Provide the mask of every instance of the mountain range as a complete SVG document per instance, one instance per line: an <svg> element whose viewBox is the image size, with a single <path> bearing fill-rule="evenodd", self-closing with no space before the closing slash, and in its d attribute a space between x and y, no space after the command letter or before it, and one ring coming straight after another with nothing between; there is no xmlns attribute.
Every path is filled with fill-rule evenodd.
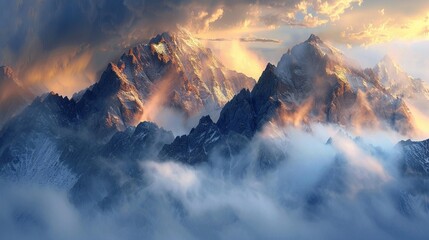
<svg viewBox="0 0 429 240"><path fill-rule="evenodd" d="M93 207L109 208L125 196L145 184L144 174L139 166L139 162L151 159L173 160L192 165L201 164L215 164L211 156L219 156L230 161L240 161L234 157L247 150L252 140L268 126L305 128L310 132L312 123L335 124L354 131L365 129L388 129L407 135L415 131L411 114L404 99L417 97L427 99L429 91L420 80L410 77L386 56L374 69L363 69L336 49L314 35L287 51L276 65L268 64L258 81L228 69L207 49L184 29L177 32L160 34L145 44L140 44L126 51L117 62L109 64L97 83L76 94L70 99L51 92L38 97L20 113L5 111L8 120L0 131L0 177L19 182L33 182L50 185L69 191L75 204ZM406 149L402 162L404 173L419 177L427 175L428 150L425 142L419 143L402 142L397 145ZM287 149L262 142L256 150L258 167L264 171L273 167L277 162L287 157ZM159 116L172 111L171 121L201 119L186 135L176 136L165 125L157 126ZM9 68L2 68L2 82L16 83ZM24 105L27 100L2 100L1 107L10 106L10 101Z"/></svg>
<svg viewBox="0 0 429 240"><path fill-rule="evenodd" d="M225 105L216 124L206 118L201 120L200 124L187 136L177 137L171 145L166 145L161 152L161 156L176 159L182 159L191 163L190 159L198 159L198 162L207 160L211 148L231 135L238 135L250 139L268 123L284 126L290 126L307 125L314 122L331 123L342 125L348 128L390 128L405 134L413 131L412 116L404 101L399 96L389 92L382 84L375 71L370 69L362 69L353 64L338 50L324 43L316 35L311 35L307 41L297 45L283 55L276 67L269 63L255 86L251 91L244 89Z"/></svg>

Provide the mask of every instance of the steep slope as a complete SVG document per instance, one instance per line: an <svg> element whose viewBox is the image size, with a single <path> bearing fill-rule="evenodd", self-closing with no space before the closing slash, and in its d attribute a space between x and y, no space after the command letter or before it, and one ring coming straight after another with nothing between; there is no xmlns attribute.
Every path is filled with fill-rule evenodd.
<svg viewBox="0 0 429 240"><path fill-rule="evenodd" d="M0 179L13 182L31 183L44 185L70 191L70 196L74 203L93 206L106 207L115 202L122 191L128 194L131 188L142 182L142 175L138 162L156 157L162 146L173 141L173 135L152 123L146 122L140 123L136 128L130 127L123 132L118 132L105 144L101 143L94 138L93 133L86 129L78 114L76 101L52 93L50 93L38 98L20 114L7 123L0 133Z"/></svg>
<svg viewBox="0 0 429 240"><path fill-rule="evenodd" d="M400 197L399 202L401 209L407 216L417 216L421 211L421 209L416 209L414 202L421 201L420 205L427 209L429 205L428 201L429 193L429 139L422 141L414 141L408 140L399 142L396 147L401 153L399 156L399 173L402 175L401 184L407 188L399 194Z"/></svg>
<svg viewBox="0 0 429 240"><path fill-rule="evenodd" d="M128 50L117 63L110 63L99 82L86 91L80 98L76 97L78 101L78 108L82 117L88 120L93 127L105 133L105 127L111 131L123 130L128 126L133 126L144 120L156 121L157 115L165 108L177 112L179 116L183 115L185 118L194 117L198 118L205 114L218 110L239 91L243 88L251 88L255 84L254 80L244 75L227 69L215 58L210 50L205 48L185 30L179 30L173 33L163 33L150 40L148 44L141 44Z"/></svg>
<svg viewBox="0 0 429 240"><path fill-rule="evenodd" d="M282 126L285 125L289 126L306 125L312 122L333 123L342 125L352 130L358 130L362 127L371 128L391 128L402 133L412 132L411 115L407 107L403 101L389 93L379 82L371 70L364 70L354 64L339 51L323 42L316 35L311 35L308 40L295 46L283 55L277 67L269 63L252 91L243 90L227 103L221 112L216 125L222 135L239 134L250 139L269 122ZM206 139L196 152L203 153L196 157L203 161L207 161L212 140ZM168 150L167 155L172 158L176 158L178 154ZM183 140L177 137L172 146ZM186 141L194 141L190 139Z"/></svg>
<svg viewBox="0 0 429 240"><path fill-rule="evenodd" d="M71 188L76 180L76 176L64 163L63 159L70 155L78 156L84 158L75 152L72 144L68 144L69 137L73 132L77 118L75 101L50 93L44 96L36 98L31 105L26 108L23 112L8 122L0 132L0 175L4 178L14 181L33 182L52 185L63 188ZM83 137L80 142L85 143Z"/></svg>
<svg viewBox="0 0 429 240"><path fill-rule="evenodd" d="M156 124L149 122L142 122L135 128L129 128L125 131L116 133L103 147L100 152L102 156L108 159L116 159L141 160L149 158L155 159L164 144L170 144L174 139L172 132L164 130L163 128L159 128Z"/></svg>
<svg viewBox="0 0 429 240"><path fill-rule="evenodd" d="M429 177L429 138L428 140L415 142L410 140L402 141L398 144L398 148L402 151L402 160L401 162L402 166L403 174L409 176L421 176L426 178Z"/></svg>
<svg viewBox="0 0 429 240"><path fill-rule="evenodd" d="M80 100L77 103L77 110L80 117L87 126L94 131L97 136L109 137L115 132L119 130L124 130L128 126L132 126L138 123L143 112L142 96L136 88L126 77L116 65L111 63L103 73L99 81L84 93Z"/></svg>
<svg viewBox="0 0 429 240"><path fill-rule="evenodd" d="M34 97L32 93L22 88L17 79L11 67L5 66L0 66L0 121L0 129L5 122L13 116L21 111L25 106L29 104L32 98Z"/></svg>
<svg viewBox="0 0 429 240"><path fill-rule="evenodd" d="M303 121L307 120L336 123L350 127L377 127L386 125L398 131L405 133L412 130L409 112L404 102L400 99L396 98L382 87L374 77L372 71L365 71L354 64L340 52L322 41L316 36L312 35L308 40L294 47L282 57L275 69L269 69L279 79L277 91L268 95L284 103L281 111L286 112L286 120L290 121L288 115L299 112L298 116L293 116L292 121ZM266 98L266 90L257 85L252 92L255 99Z"/></svg>
<svg viewBox="0 0 429 240"><path fill-rule="evenodd" d="M367 127L380 127L386 125L400 132L405 133L412 130L411 117L407 107L401 99L394 96L380 85L373 72L369 70L363 70L354 64L336 49L322 42L317 36L311 35L308 40L295 46L282 57L277 67L269 63L258 82L250 93L243 92L237 95L222 111L218 123L219 127L225 131L231 130L251 136L253 131L262 127L266 122L274 119L282 124L301 125L312 121L336 123L352 128ZM246 123L248 127L244 130L239 128L244 125L233 113L247 108L246 113L239 116L247 115L250 122ZM248 106L239 110L239 106Z"/></svg>
<svg viewBox="0 0 429 240"><path fill-rule="evenodd" d="M187 117L191 117L218 110L243 87L253 87L254 80L243 75L226 69L214 56L186 31L180 31L175 33L165 33L157 36L148 43L136 46L123 55L117 63L110 63L97 83L70 99L51 93L39 97L21 113L6 123L4 128L0 131L0 177L7 180L40 183L70 190L74 202L81 203L91 198L92 204L108 205L115 201L113 196L123 188L128 189L142 181L139 166L139 161L156 158L163 145L172 143L174 137L172 133L160 128L155 123L141 122L154 116L163 108L170 108Z"/></svg>
<svg viewBox="0 0 429 240"><path fill-rule="evenodd" d="M150 122L142 122L136 127L128 127L124 132L118 132L105 144L98 146L92 146L93 152L90 153L90 158L86 163L72 169L79 173L79 178L70 190L72 200L76 205L93 207L93 205L103 208L109 208L119 203L121 199L137 192L146 184L144 180L144 174L141 167L141 161L154 160L163 145L173 142L173 136L171 132L165 130Z"/></svg>
<svg viewBox="0 0 429 240"><path fill-rule="evenodd" d="M205 156L209 150L222 141L221 137L221 133L216 125L209 116L204 116L200 121L197 127L192 129L188 135L181 136L176 138L172 144L168 144L161 149L160 156L162 158L168 158L174 155L174 159L191 164L201 162L201 156Z"/></svg>
<svg viewBox="0 0 429 240"><path fill-rule="evenodd" d="M429 87L420 79L416 79L410 76L396 63L388 56L386 55L373 69L374 72L379 79L382 85L391 93L395 96L400 97L407 98L405 99L429 100Z"/></svg>

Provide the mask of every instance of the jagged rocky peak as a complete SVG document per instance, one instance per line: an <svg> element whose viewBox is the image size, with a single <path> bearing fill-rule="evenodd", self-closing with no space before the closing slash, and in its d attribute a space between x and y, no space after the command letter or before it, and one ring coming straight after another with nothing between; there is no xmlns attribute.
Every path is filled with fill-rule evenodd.
<svg viewBox="0 0 429 240"><path fill-rule="evenodd" d="M413 130L411 118L407 105L401 99L394 96L381 85L374 74L370 71L366 71L347 59L340 51L326 44L316 36L311 36L308 40L295 46L281 57L277 67L269 63L250 94L240 93L223 108L218 123L219 127L223 132L232 131L251 136L268 122L274 120L279 123L284 124L300 125L312 122L324 122L340 124L351 128L372 127L390 127L405 134Z"/></svg>
<svg viewBox="0 0 429 240"><path fill-rule="evenodd" d="M82 112L87 118L91 118L91 109L97 109L96 113L101 119L105 119L108 127L123 130L128 126L135 126L139 122L147 120L156 122L156 115L165 108L169 108L189 118L199 117L205 114L220 110L222 106L243 88L252 88L256 81L242 74L232 71L223 66L215 56L187 31L181 28L174 32L167 32L158 35L145 44L140 44L126 51L116 63L110 63L101 77L100 81L93 86L84 94L77 98L84 109Z"/></svg>
<svg viewBox="0 0 429 240"><path fill-rule="evenodd" d="M42 95L34 100L29 107L28 111L37 113L37 111L39 115L56 116L58 118L57 116L63 116L67 118L71 121L77 118L77 108L76 103L73 99L69 99L67 96L63 96L57 93L51 91ZM26 114L25 110L23 114Z"/></svg>
<svg viewBox="0 0 429 240"><path fill-rule="evenodd" d="M349 126L389 125L395 129L404 133L412 130L411 117L408 110L403 101L399 101L394 94L388 91L382 86L373 72L363 69L345 56L340 51L312 35L308 40L293 47L291 51L282 56L275 70L276 77L282 81L273 81L277 89L283 89L275 95L284 103L287 109L299 109L306 112L307 116L317 121L338 123Z"/></svg>
<svg viewBox="0 0 429 240"><path fill-rule="evenodd" d="M68 97L64 97L59 94L52 91L41 95L41 96L36 97L36 98L32 103L31 105L38 104L55 104L60 103L64 101L68 101Z"/></svg>
<svg viewBox="0 0 429 240"><path fill-rule="evenodd" d="M402 172L405 176L414 176L423 177L427 179L429 176L429 139L422 141L414 141L408 140L406 141L402 141L397 144L397 148L399 149L401 154L399 163L401 164L401 168Z"/></svg>
<svg viewBox="0 0 429 240"><path fill-rule="evenodd" d="M425 82L420 79L414 78L407 74L390 56L386 55L376 65L372 70L380 82L389 92L395 96L407 99L408 100L412 99L429 100L429 86Z"/></svg>
<svg viewBox="0 0 429 240"><path fill-rule="evenodd" d="M106 69L103 73L99 81L86 91L82 96L78 102L78 110L79 114L89 127L101 136L105 135L108 137L118 130L125 130L127 126L133 126L139 123L143 112L143 105L142 100L143 98L133 82L130 82L119 66L113 63L109 63Z"/></svg>
<svg viewBox="0 0 429 240"><path fill-rule="evenodd" d="M155 123L149 122L142 122L138 124L136 128L130 127L125 130L126 131L116 133L103 148L102 153L104 156L111 157L115 157L126 161L135 160L139 160L139 161L151 158L154 159L165 144L170 144L174 139L172 132L159 127Z"/></svg>
<svg viewBox="0 0 429 240"><path fill-rule="evenodd" d="M158 59L166 63L170 61L176 61L180 62L188 59L184 55L190 54L192 55L196 53L204 53L208 56L205 57L211 57L211 51L203 46L199 40L193 37L191 33L186 30L182 28L178 28L176 31L168 32L163 33L158 35L149 41L149 46L152 53L156 55ZM220 67L222 64L215 59L215 67Z"/></svg>
<svg viewBox="0 0 429 240"><path fill-rule="evenodd" d="M315 43L319 44L323 43L321 39L317 36L315 34L311 34L310 37L305 41L311 43Z"/></svg>
<svg viewBox="0 0 429 240"><path fill-rule="evenodd" d="M389 55L385 55L380 61L374 68L374 72L378 75L382 84L386 86L387 88L399 83L402 81L407 81L411 80L409 76L405 73L397 63L393 61L393 60Z"/></svg>
<svg viewBox="0 0 429 240"><path fill-rule="evenodd" d="M318 73L318 71L326 69L331 69L333 65L340 64L342 65L349 62L339 50L324 42L318 37L313 34L305 41L296 45L286 53L281 58L277 65L279 74L284 76L285 80L293 78L295 76L301 76L307 73L313 72L312 69Z"/></svg>
<svg viewBox="0 0 429 240"><path fill-rule="evenodd" d="M164 145L159 154L160 159L173 159L191 164L195 164L207 161L209 152L218 144L222 141L222 135L219 129L209 116L205 116L200 119L199 124L188 133L190 134L177 137L174 140L171 144Z"/></svg>
<svg viewBox="0 0 429 240"><path fill-rule="evenodd" d="M396 64L390 56L391 55L385 54L381 60L381 62L388 63L386 64L392 65L396 65Z"/></svg>

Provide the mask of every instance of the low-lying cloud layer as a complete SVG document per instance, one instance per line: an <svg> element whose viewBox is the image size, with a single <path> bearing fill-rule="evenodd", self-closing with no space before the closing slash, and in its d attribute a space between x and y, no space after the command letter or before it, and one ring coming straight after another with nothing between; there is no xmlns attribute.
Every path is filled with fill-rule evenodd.
<svg viewBox="0 0 429 240"><path fill-rule="evenodd" d="M18 185L2 182L0 190L3 197L0 201L0 229L4 237L13 239L67 239L133 239L137 238L156 239L279 239L291 238L298 239L322 238L327 239L426 239L428 232L426 226L429 219L427 211L427 196L423 193L409 194L410 183L398 173L398 153L394 147L398 136L389 132L373 132L365 134L360 139L352 139L346 132L335 127L314 124L310 131L297 128L279 129L268 128L256 137L248 147L231 161L212 156L211 163L192 167L173 161L147 161L140 163L146 184L111 210L81 210L70 203L65 192L44 187ZM261 168L255 153L262 146L281 147L288 157L272 164L270 168Z"/></svg>

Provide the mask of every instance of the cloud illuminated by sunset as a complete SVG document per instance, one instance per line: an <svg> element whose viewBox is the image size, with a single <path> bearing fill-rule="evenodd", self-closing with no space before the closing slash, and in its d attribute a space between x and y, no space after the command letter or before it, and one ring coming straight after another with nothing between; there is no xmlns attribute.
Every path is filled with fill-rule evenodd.
<svg viewBox="0 0 429 240"><path fill-rule="evenodd" d="M234 66L235 70L241 71L257 79L257 71L268 62L275 63L286 50L295 44L308 38L310 33L315 33L334 45L343 45L349 48L364 48L377 44L383 49L395 42L401 41L405 44L429 40L429 2L425 0L402 1L398 0L263 0L259 1L251 0L195 1L169 0L160 2L135 0L111 3L108 1L101 3L82 1L49 1L29 2L0 1L0 8L9 10L0 16L0 21L5 27L0 38L0 64L13 66L21 80L28 83L41 82L49 89L68 95L93 83L106 63L122 53L125 49L138 43L144 42L159 33L174 30L177 25L184 27L201 39L224 39L224 43L216 43L236 52L240 50L240 55L228 54L234 57L227 62L237 62L242 55L257 67L251 73L248 66ZM418 52L409 59L400 59L400 64L405 64L410 61L424 61L424 57ZM262 42L236 41L242 39L261 39L274 40ZM411 74L426 78L429 74L411 70ZM368 55L360 59L366 67L374 63L367 63ZM84 49L86 54L80 54L78 49ZM374 53L379 57L384 54L379 51ZM69 69L59 75L59 69ZM218 58L223 58L228 53L222 53ZM397 51L388 53L397 56Z"/></svg>

